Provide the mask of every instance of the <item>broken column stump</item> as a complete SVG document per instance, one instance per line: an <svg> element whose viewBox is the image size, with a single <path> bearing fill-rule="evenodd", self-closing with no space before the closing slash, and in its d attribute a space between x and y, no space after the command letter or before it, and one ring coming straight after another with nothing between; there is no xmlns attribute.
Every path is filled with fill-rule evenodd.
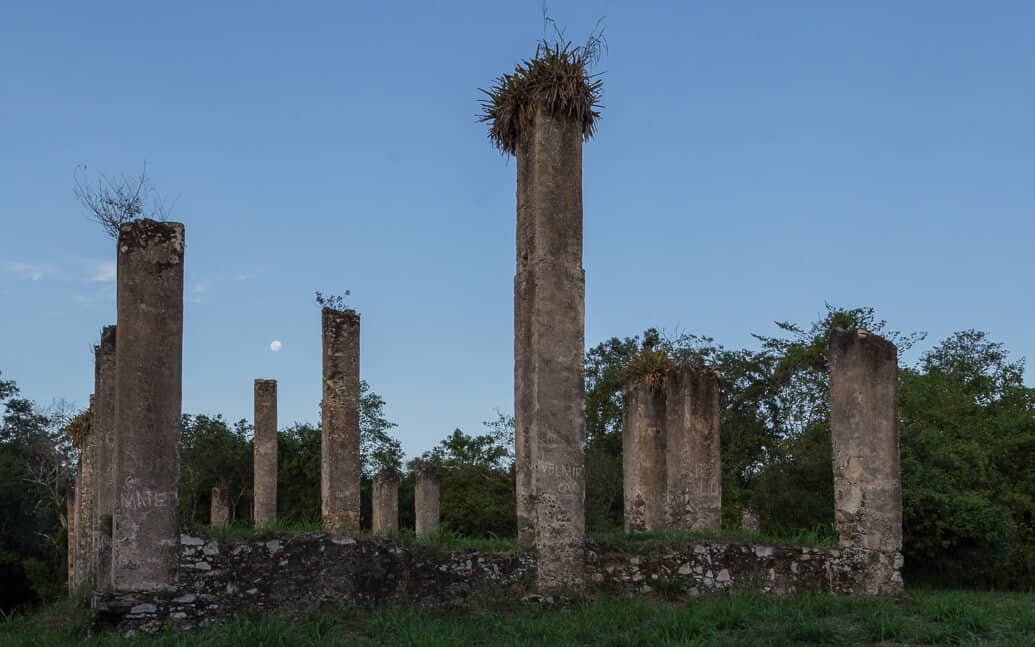
<svg viewBox="0 0 1035 647"><path fill-rule="evenodd" d="M418 467L415 473L415 532L418 537L434 536L438 530L440 519L440 481L435 467L430 463L425 462Z"/></svg>
<svg viewBox="0 0 1035 647"><path fill-rule="evenodd" d="M379 535L393 535L397 533L399 528L398 499L400 479L398 473L393 470L387 470L376 475L373 480L372 533Z"/></svg>
<svg viewBox="0 0 1035 647"><path fill-rule="evenodd" d="M720 411L718 372L714 368L691 365L683 365L669 370L666 386L666 458L668 513L670 528L685 530L719 530L721 522Z"/></svg>
<svg viewBox="0 0 1035 647"><path fill-rule="evenodd" d="M221 487L217 486L212 488L210 494L210 526L218 528L222 528L228 525L230 518L229 493L225 486Z"/></svg>
<svg viewBox="0 0 1035 647"><path fill-rule="evenodd" d="M277 514L277 460L277 381L272 379L256 379L254 385L254 423L255 427L253 465L253 519L255 527L268 526L276 522Z"/></svg>
<svg viewBox="0 0 1035 647"><path fill-rule="evenodd" d="M902 589L898 572L902 542L902 500L897 407L897 349L893 343L866 331L835 329L830 336L830 401L836 525L842 547L859 547L871 552L864 593L897 593Z"/></svg>
<svg viewBox="0 0 1035 647"><path fill-rule="evenodd" d="M116 351L115 447L114 455L115 492L112 552L112 583L114 591L141 591L165 589L175 584L178 567L179 526L177 485L179 477L178 444L181 424L182 374L184 226L178 223L142 219L121 225L118 239L117 286L118 341Z"/></svg>
<svg viewBox="0 0 1035 647"><path fill-rule="evenodd" d="M655 389L641 381L635 380L626 385L623 398L624 417L623 428L623 454L624 522L626 532L648 531L665 528L667 524L666 511L666 434L665 430L666 398L663 388Z"/></svg>
<svg viewBox="0 0 1035 647"><path fill-rule="evenodd" d="M360 379L360 317L354 310L340 310L324 307L322 311L323 371L321 474L322 510L323 524L326 531L333 534L357 533L360 528L360 446L359 423Z"/></svg>

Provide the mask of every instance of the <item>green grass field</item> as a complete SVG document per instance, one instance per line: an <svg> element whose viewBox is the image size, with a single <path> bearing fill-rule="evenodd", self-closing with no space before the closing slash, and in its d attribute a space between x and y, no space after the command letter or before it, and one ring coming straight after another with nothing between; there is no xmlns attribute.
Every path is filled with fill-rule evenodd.
<svg viewBox="0 0 1035 647"><path fill-rule="evenodd" d="M329 645L444 645L452 646L569 645L647 646L678 645L996 645L1035 646L1035 595L944 591L912 591L904 600L843 598L821 595L799 595L780 598L751 594L718 595L687 601L602 596L577 602L565 607L542 608L517 602L495 603L472 609L417 610L401 608L324 613L296 623L260 618L239 621L190 634L164 635L146 640L147 644L174 646ZM110 637L83 639L87 614L64 602L31 615L12 617L0 623L0 644L7 646L65 645L82 641L90 645L114 645L134 642Z"/></svg>

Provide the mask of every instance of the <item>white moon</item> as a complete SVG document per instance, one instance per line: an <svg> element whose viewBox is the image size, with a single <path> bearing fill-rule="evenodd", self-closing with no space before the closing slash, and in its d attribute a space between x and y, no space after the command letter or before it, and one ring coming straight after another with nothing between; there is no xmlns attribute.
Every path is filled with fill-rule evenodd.
<svg viewBox="0 0 1035 647"><path fill-rule="evenodd" d="M279 352L282 348L282 342L278 340L271 341L270 347L271 351L275 352Z"/></svg>

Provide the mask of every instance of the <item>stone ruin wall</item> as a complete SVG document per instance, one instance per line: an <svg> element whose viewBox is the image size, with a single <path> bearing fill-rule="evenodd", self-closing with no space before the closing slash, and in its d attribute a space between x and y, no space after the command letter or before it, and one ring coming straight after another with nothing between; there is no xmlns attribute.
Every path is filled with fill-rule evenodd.
<svg viewBox="0 0 1035 647"><path fill-rule="evenodd" d="M95 631L114 630L123 635L198 628L222 622L239 615L262 614L294 619L316 610L394 604L429 607L485 602L486 597L529 593L535 590L536 562L534 551L484 553L402 545L386 539L360 539L316 533L294 533L249 540L225 541L182 536L177 589L158 593L99 595L95 600ZM638 552L616 550L587 542L585 568L587 592L650 594L660 586L670 595L675 586L689 596L743 589L778 594L805 592L861 594L869 584L862 574L875 568L874 560L883 560L883 554L858 548L815 548L717 542L655 544ZM882 562L884 593L901 594L900 555L892 563Z"/></svg>

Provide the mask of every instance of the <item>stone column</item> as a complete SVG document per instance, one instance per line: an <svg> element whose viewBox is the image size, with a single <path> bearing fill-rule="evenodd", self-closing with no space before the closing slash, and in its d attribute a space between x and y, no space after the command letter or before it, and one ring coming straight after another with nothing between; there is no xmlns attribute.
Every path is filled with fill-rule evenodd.
<svg viewBox="0 0 1035 647"><path fill-rule="evenodd" d="M323 356L322 442L321 451L321 480L323 525L327 532L336 534L357 533L360 528L360 446L359 423L360 379L360 317L354 310L337 310L325 307L322 312Z"/></svg>
<svg viewBox="0 0 1035 647"><path fill-rule="evenodd" d="M415 472L415 530L417 536L432 536L436 534L440 521L440 482L435 466L429 463L424 463Z"/></svg>
<svg viewBox="0 0 1035 647"><path fill-rule="evenodd" d="M518 470L519 525L531 506L535 545L538 553L537 580L540 590L579 589L583 583L585 545L584 416L584 271L582 267L582 135L580 125L569 119L554 117L541 109L519 150L517 248L517 274L515 280L515 405ZM527 485L530 494L525 501L521 489ZM528 475L521 474L526 458Z"/></svg>
<svg viewBox="0 0 1035 647"><path fill-rule="evenodd" d="M91 432L95 439L96 504L94 538L95 558L95 588L99 591L109 591L111 587L111 571L112 527L115 495L114 472L114 434L116 363L116 326L105 326L101 332L100 344L95 347L95 405L91 422Z"/></svg>
<svg viewBox="0 0 1035 647"><path fill-rule="evenodd" d="M750 508L744 508L742 512L741 521L741 529L748 532L759 533L760 531L760 518L758 512Z"/></svg>
<svg viewBox="0 0 1035 647"><path fill-rule="evenodd" d="M665 432L666 400L664 390L654 391L640 380L626 385L623 397L624 418L623 429L623 457L624 523L626 532L649 531L666 527L666 436Z"/></svg>
<svg viewBox="0 0 1035 647"><path fill-rule="evenodd" d="M83 429L79 441L79 462L77 474L77 507L76 534L77 535L75 581L77 588L92 584L95 564L94 559L93 538L95 499L95 439L92 433L92 425L88 422ZM88 421L92 419L95 403L95 395L91 395Z"/></svg>
<svg viewBox="0 0 1035 647"><path fill-rule="evenodd" d="M277 423L277 381L270 379L256 379L254 385L254 456L253 517L255 527L269 526L277 520L277 470L278 466Z"/></svg>
<svg viewBox="0 0 1035 647"><path fill-rule="evenodd" d="M720 415L719 376L714 368L688 365L670 369L666 384L666 461L669 523L672 528L686 530L719 530L721 522Z"/></svg>
<svg viewBox="0 0 1035 647"><path fill-rule="evenodd" d="M67 491L66 514L67 554L67 568L68 590L70 594L74 593L76 585L75 580L75 568L76 556L75 556L77 540L75 521L77 507L75 486L70 484Z"/></svg>
<svg viewBox="0 0 1035 647"><path fill-rule="evenodd" d="M389 470L380 473L373 478L372 530L374 534L383 535L392 535L398 533L398 506L399 476L395 471Z"/></svg>
<svg viewBox="0 0 1035 647"><path fill-rule="evenodd" d="M842 546L856 546L873 552L873 568L867 578L865 593L894 592L901 588L901 580L892 574L891 564L900 559L899 552L902 546L902 503L897 404L897 350L894 344L867 331L837 329L832 332L830 340L830 398L835 505L835 519Z"/></svg>
<svg viewBox="0 0 1035 647"><path fill-rule="evenodd" d="M229 495L228 490L224 487L212 487L210 494L210 526L221 528L228 526L230 516L229 503Z"/></svg>
<svg viewBox="0 0 1035 647"><path fill-rule="evenodd" d="M182 390L183 289L184 225L143 219L121 225L119 234L117 284L118 342L116 348L115 455L115 505L112 552L112 582L114 591L153 591L173 587L177 578L179 534L177 483L179 476L178 442L180 434Z"/></svg>

